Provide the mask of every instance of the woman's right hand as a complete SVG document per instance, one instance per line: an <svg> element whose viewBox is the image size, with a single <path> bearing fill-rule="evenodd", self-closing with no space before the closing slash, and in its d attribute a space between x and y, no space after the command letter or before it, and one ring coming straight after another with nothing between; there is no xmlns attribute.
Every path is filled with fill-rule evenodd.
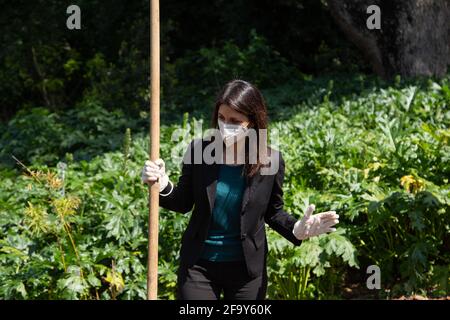
<svg viewBox="0 0 450 320"><path fill-rule="evenodd" d="M146 161L142 170L141 177L142 182L148 184L153 184L154 182L159 181L160 187L160 192L165 189L169 182L169 178L165 171L165 164L162 159L158 159L154 161L148 160Z"/></svg>

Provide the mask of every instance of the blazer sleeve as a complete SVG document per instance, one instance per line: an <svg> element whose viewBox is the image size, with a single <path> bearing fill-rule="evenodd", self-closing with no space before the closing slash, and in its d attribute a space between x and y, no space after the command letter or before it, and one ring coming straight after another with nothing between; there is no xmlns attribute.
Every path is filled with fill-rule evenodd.
<svg viewBox="0 0 450 320"><path fill-rule="evenodd" d="M297 246L301 245L302 241L296 238L292 232L297 219L285 211L284 210L283 191L282 187L283 187L285 167L284 159L282 157L281 152L279 152L279 168L277 173L276 173L268 207L265 216L265 222L272 228L292 243Z"/></svg>
<svg viewBox="0 0 450 320"><path fill-rule="evenodd" d="M193 159L193 148L195 140L190 143L190 144L183 158L181 172L178 181L175 185L170 181L164 190L160 192L159 201L160 206L169 210L181 213L186 213L192 210L194 203L194 196L193 192L194 188L193 183L193 165L191 159ZM190 152L190 158L188 156Z"/></svg>

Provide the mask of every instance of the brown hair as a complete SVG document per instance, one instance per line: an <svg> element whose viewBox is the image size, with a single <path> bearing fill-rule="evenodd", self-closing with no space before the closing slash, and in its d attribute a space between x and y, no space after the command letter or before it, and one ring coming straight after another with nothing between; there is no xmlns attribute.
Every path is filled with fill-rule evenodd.
<svg viewBox="0 0 450 320"><path fill-rule="evenodd" d="M268 121L267 108L263 97L260 91L252 84L246 81L237 79L229 82L222 88L216 98L215 107L212 117L212 128L218 128L218 115L219 107L224 104L247 116L250 121L250 127L254 129L258 133L260 129L267 129ZM248 143L248 138L246 138L246 153L245 158L246 160L244 172L247 177L252 177L259 171L262 166L260 159L259 148L256 148L257 152L257 163L250 164L248 158L248 152L249 148ZM259 134L256 134L258 146L259 146Z"/></svg>

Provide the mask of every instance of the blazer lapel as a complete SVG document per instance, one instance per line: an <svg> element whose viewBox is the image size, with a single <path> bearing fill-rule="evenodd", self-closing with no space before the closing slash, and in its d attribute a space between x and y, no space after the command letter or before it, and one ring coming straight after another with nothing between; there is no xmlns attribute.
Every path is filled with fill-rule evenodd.
<svg viewBox="0 0 450 320"><path fill-rule="evenodd" d="M249 201L252 197L254 195L254 191L261 178L259 172L256 175L248 179L248 183L247 183L245 188L244 191L242 202L241 214L245 213L245 209Z"/></svg>
<svg viewBox="0 0 450 320"><path fill-rule="evenodd" d="M215 200L217 183L219 170L219 164L215 163L213 163L213 164L205 166L206 171L204 175L206 187L207 196L209 204L210 209L209 213L211 214L214 206L214 202Z"/></svg>

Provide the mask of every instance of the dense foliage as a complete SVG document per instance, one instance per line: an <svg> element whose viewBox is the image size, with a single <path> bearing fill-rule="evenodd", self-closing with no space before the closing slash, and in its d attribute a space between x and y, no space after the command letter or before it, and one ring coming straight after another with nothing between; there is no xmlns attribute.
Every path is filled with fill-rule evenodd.
<svg viewBox="0 0 450 320"><path fill-rule="evenodd" d="M107 2L99 0L79 0L75 3L81 8L82 30L72 31L66 28L67 8L74 1L48 0L16 0L13 5L4 3L0 12L1 41L0 54L0 120L8 120L18 111L40 105L54 111L69 109L89 94L101 99L106 110L122 109L125 114L137 115L146 105L149 70L149 0L111 0ZM166 0L161 2L161 51L162 75L171 74L163 79L163 98L173 98L172 91L181 86L191 86L195 80L188 73L176 72L183 78L173 77L174 65L189 54L199 60L188 59L192 66L203 66L211 51L217 51L230 41L242 49L252 42L252 30L269 41L279 54L306 73L314 73L368 69L355 49L338 30L332 20L324 1L306 0L263 1L259 0L240 0L231 2L222 0L202 0L188 1ZM248 69L258 69L261 64L252 64L235 53L239 66ZM208 68L217 66L216 75L223 69L224 60L218 60ZM266 64L264 56L260 56L265 67L272 67ZM199 80L204 75L195 73L195 79ZM215 78L208 86L216 85Z"/></svg>
<svg viewBox="0 0 450 320"><path fill-rule="evenodd" d="M450 78L403 80L397 77L391 84L362 73L368 69L333 23L325 1L306 0L252 1L197 0L183 3L170 0L161 2L161 153L173 182L180 173L181 156L191 139L196 137L198 125L208 128L215 94L226 81L239 77L255 84L262 90L268 105L274 142L283 153L286 163L285 210L300 218L308 204L315 203L318 211L333 209L341 216L337 232L309 239L296 248L272 230L268 232L270 252L268 259L269 282L268 297L275 299L304 299L345 298L349 288L357 288L362 295L373 298L392 298L402 294L421 293L430 296L448 295L450 274L450 200L449 196L450 156ZM140 182L140 170L148 155L149 37L148 0L76 1L82 9L82 31L68 31L65 26L66 8L72 2L56 0L17 1L12 5L3 6L0 16L2 46L0 50L0 238L0 299L145 299L146 287L148 188ZM159 295L162 300L175 298L176 274L181 237L190 216L160 209ZM367 290L367 268L375 264L381 269L381 290ZM171 136L176 131L186 138L181 142Z"/></svg>
<svg viewBox="0 0 450 320"><path fill-rule="evenodd" d="M450 256L449 241L450 202L449 197L449 148L450 98L449 80L384 83L376 79L356 76L343 81L339 79L301 77L264 91L272 117L271 130L279 132L279 144L287 164L285 184L285 209L298 218L309 203L315 203L319 211L334 209L341 215L338 232L310 239L297 249L273 231L269 232L269 298L341 298L343 288L355 281L364 289L368 265L379 265L382 277L382 290L373 291L373 297L381 298L416 292L435 296L448 294ZM140 181L140 170L148 151L146 118L125 118L119 113L107 113L100 104L91 101L69 112L58 114L41 107L19 115L4 126L1 141L3 158L16 156L14 168L4 166L1 172L0 197L0 297L8 299L64 298L87 299L145 299L147 234L147 204L148 190ZM159 288L161 299L173 299L176 282L177 259L181 236L189 217L161 209ZM179 158L171 158L173 150L182 153L185 146L170 138L175 129L183 129L189 139L193 137L193 129L199 122L208 123L211 106L206 105L193 116L163 121L161 152L173 181L179 174ZM58 160L68 163L63 177L61 164L57 166Z"/></svg>

